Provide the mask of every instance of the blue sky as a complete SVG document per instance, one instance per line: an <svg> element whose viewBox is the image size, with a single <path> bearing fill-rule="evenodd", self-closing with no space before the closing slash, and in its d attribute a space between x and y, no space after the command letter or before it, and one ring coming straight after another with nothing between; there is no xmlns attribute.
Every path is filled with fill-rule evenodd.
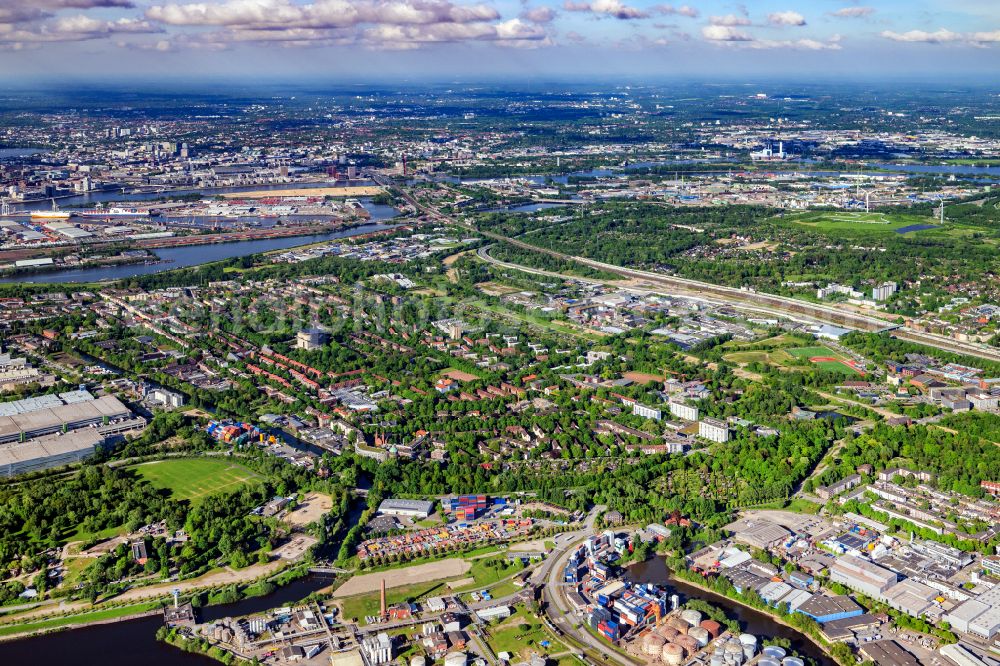
<svg viewBox="0 0 1000 666"><path fill-rule="evenodd" d="M745 75L800 78L910 76L930 79L995 75L1000 69L1000 3L996 0L770 0L743 3L714 0L659 2L652 0L0 0L0 76L6 77L263 76L346 78L551 77L737 77Z"/></svg>

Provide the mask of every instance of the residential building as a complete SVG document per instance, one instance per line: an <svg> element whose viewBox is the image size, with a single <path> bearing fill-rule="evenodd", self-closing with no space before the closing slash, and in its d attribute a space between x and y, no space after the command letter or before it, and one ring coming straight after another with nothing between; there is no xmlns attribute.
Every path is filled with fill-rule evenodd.
<svg viewBox="0 0 1000 666"><path fill-rule="evenodd" d="M656 420L660 420L662 416L661 410L636 403L633 407L633 415Z"/></svg>
<svg viewBox="0 0 1000 666"><path fill-rule="evenodd" d="M718 419L712 418L706 418L699 422L699 436L714 442L721 443L729 442L730 437L730 431L727 423Z"/></svg>
<svg viewBox="0 0 1000 666"><path fill-rule="evenodd" d="M699 410L696 406L690 405L685 402L675 400L671 400L669 404L671 414L675 417L690 421L697 421L699 418Z"/></svg>

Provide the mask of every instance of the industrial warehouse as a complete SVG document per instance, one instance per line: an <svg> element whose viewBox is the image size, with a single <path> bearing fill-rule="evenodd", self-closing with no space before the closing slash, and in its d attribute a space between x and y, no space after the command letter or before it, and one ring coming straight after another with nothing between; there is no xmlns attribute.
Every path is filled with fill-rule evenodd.
<svg viewBox="0 0 1000 666"><path fill-rule="evenodd" d="M59 466L76 462L92 454L113 436L145 427L146 419L134 415L118 398L111 396L96 398L85 390L66 393L4 403L0 404L0 475L9 476Z"/></svg>

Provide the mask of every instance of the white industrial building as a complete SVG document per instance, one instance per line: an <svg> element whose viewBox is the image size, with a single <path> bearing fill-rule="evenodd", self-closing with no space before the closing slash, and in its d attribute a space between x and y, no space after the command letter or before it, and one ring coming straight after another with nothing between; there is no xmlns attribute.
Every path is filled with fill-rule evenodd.
<svg viewBox="0 0 1000 666"><path fill-rule="evenodd" d="M946 615L946 619L951 625L953 629L963 633L970 633L970 623L991 608L989 605L978 600L974 599L970 599L955 608Z"/></svg>
<svg viewBox="0 0 1000 666"><path fill-rule="evenodd" d="M96 430L89 428L65 434L55 434L22 443L17 442L0 445L0 476L10 477L36 471L75 463L95 453L97 449L105 443L105 437Z"/></svg>
<svg viewBox="0 0 1000 666"><path fill-rule="evenodd" d="M875 599L883 599L885 591L898 582L898 574L864 559L849 555L845 555L838 558L830 568L830 579Z"/></svg>
<svg viewBox="0 0 1000 666"><path fill-rule="evenodd" d="M113 396L104 396L100 398L67 403L57 398L58 402L57 406L43 407L10 415L0 416L0 444L11 442L24 442L30 439L50 434L69 431L93 425L108 425L117 420L131 420L132 415L128 408ZM0 408L12 404L4 403Z"/></svg>
<svg viewBox="0 0 1000 666"><path fill-rule="evenodd" d="M503 619L509 617L511 614L510 608L504 605L486 608L475 611L477 616L482 620L486 622L498 619Z"/></svg>
<svg viewBox="0 0 1000 666"><path fill-rule="evenodd" d="M398 499L386 499L381 502L378 509L378 513L382 515L389 515L402 516L420 519L427 518L431 513L433 509L433 502L420 500Z"/></svg>

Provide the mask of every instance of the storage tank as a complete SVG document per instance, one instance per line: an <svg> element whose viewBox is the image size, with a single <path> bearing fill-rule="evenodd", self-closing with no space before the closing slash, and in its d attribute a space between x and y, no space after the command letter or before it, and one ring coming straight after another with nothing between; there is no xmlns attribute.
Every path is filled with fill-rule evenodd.
<svg viewBox="0 0 1000 666"><path fill-rule="evenodd" d="M686 609L680 613L681 618L688 622L692 626L698 626L702 620L702 614L698 611L691 609Z"/></svg>
<svg viewBox="0 0 1000 666"><path fill-rule="evenodd" d="M675 638L680 634L676 629L668 625L663 625L657 628L656 633L663 637L668 641L671 641Z"/></svg>
<svg viewBox="0 0 1000 666"><path fill-rule="evenodd" d="M739 641L742 645L745 657L749 660L755 656L757 652L757 638L751 634L744 633L739 636Z"/></svg>
<svg viewBox="0 0 1000 666"><path fill-rule="evenodd" d="M422 655L416 655L410 659L410 666L426 666L426 658Z"/></svg>
<svg viewBox="0 0 1000 666"><path fill-rule="evenodd" d="M666 644L667 640L662 636L656 633L651 632L645 636L642 641L642 647L643 653L649 656L654 657L661 654L663 646Z"/></svg>
<svg viewBox="0 0 1000 666"><path fill-rule="evenodd" d="M679 597L676 593L670 596L671 611L676 611L679 606Z"/></svg>
<svg viewBox="0 0 1000 666"><path fill-rule="evenodd" d="M689 630L688 635L691 638L697 641L699 647L703 648L708 645L710 638L709 631L699 626Z"/></svg>
<svg viewBox="0 0 1000 666"><path fill-rule="evenodd" d="M690 628L690 624L681 618L679 617L672 617L667 621L667 625L673 628L682 634L686 634L689 628Z"/></svg>
<svg viewBox="0 0 1000 666"><path fill-rule="evenodd" d="M762 649L762 653L766 656L775 659L783 659L787 654L786 650L779 646L775 646L766 646Z"/></svg>
<svg viewBox="0 0 1000 666"><path fill-rule="evenodd" d="M689 635L682 635L674 639L674 643L684 648L688 655L692 655L698 652L701 646L699 644L697 640Z"/></svg>
<svg viewBox="0 0 1000 666"><path fill-rule="evenodd" d="M796 657L786 657L781 662L782 666L804 666L803 660Z"/></svg>
<svg viewBox="0 0 1000 666"><path fill-rule="evenodd" d="M722 626L717 622L713 620L703 620L700 624L701 627L707 630L713 639L719 637L722 632Z"/></svg>
<svg viewBox="0 0 1000 666"><path fill-rule="evenodd" d="M781 666L780 661L769 657L763 657L757 661L756 666Z"/></svg>
<svg viewBox="0 0 1000 666"><path fill-rule="evenodd" d="M733 664L742 664L744 660L744 655L742 645L737 641L732 642L728 642L724 650L726 661Z"/></svg>
<svg viewBox="0 0 1000 666"><path fill-rule="evenodd" d="M679 666L683 663L685 656L684 649L680 646L673 643L666 643L661 650L661 658L663 662L669 666Z"/></svg>

